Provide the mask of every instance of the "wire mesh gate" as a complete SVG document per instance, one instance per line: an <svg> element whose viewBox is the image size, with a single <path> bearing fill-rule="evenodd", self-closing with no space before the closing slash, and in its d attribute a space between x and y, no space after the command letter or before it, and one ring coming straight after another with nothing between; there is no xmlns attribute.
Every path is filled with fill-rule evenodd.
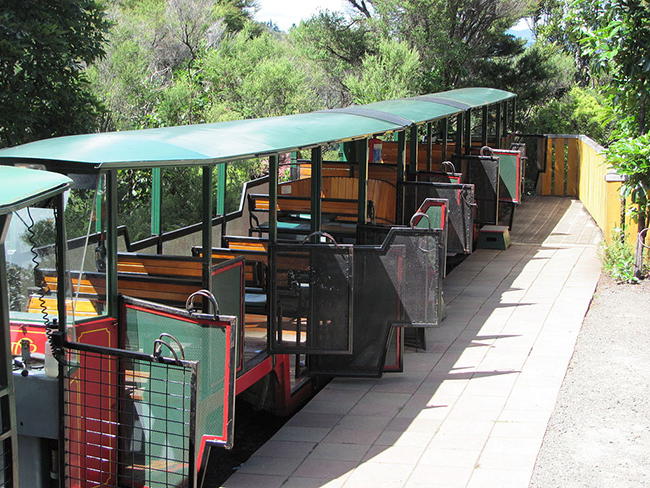
<svg viewBox="0 0 650 488"><path fill-rule="evenodd" d="M74 343L67 343L71 359L65 368L63 396L65 441L63 460L66 486L83 487L190 487L196 487L195 432L195 419L198 372L198 362L167 358L118 349Z"/></svg>

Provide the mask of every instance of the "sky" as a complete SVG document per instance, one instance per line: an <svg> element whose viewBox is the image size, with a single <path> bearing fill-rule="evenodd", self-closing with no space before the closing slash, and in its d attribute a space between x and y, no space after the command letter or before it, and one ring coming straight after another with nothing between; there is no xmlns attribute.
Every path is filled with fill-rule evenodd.
<svg viewBox="0 0 650 488"><path fill-rule="evenodd" d="M260 9L255 16L255 20L262 22L271 20L278 26L280 30L287 31L294 23L298 24L301 19L308 19L320 10L341 11L346 11L348 3L344 0L257 0Z"/></svg>
<svg viewBox="0 0 650 488"><path fill-rule="evenodd" d="M255 20L262 22L266 22L271 20L278 26L280 30L287 31L295 22L296 26L301 20L310 18L320 10L341 11L346 11L350 8L347 0L256 0L260 8L255 16ZM523 18L519 23L510 30L514 36L530 38L530 31L526 22Z"/></svg>

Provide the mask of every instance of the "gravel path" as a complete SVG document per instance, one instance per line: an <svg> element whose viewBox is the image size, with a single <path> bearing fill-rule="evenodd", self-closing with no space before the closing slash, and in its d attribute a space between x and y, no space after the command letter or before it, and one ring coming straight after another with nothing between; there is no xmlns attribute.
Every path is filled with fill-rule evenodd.
<svg viewBox="0 0 650 488"><path fill-rule="evenodd" d="M602 276L599 282L597 290L579 335L575 351L565 378L538 457L530 486L534 488L571 488L576 487L605 488L650 486L650 279L639 285L617 285L610 278Z"/></svg>

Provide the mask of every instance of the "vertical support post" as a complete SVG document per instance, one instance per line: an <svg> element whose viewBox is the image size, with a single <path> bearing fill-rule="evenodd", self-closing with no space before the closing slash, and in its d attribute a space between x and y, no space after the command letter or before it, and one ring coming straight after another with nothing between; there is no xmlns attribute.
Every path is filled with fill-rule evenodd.
<svg viewBox="0 0 650 488"><path fill-rule="evenodd" d="M55 224L57 232L56 237L56 260L57 282L62 285L58 287L57 296L57 303L59 326L59 331L66 332L67 321L66 298L70 281L67 277L67 265L66 261L67 247L65 228L64 201L63 193L57 195L55 199L56 203L56 220Z"/></svg>
<svg viewBox="0 0 650 488"><path fill-rule="evenodd" d="M397 134L398 149L397 150L397 187L398 189L397 194L396 217L398 223L403 223L403 197L404 199L403 190L403 182L405 181L404 174L404 170L406 155L406 134L404 129Z"/></svg>
<svg viewBox="0 0 650 488"><path fill-rule="evenodd" d="M322 147L319 146L312 149L311 154L311 230L312 233L321 231L322 221L322 199L321 195L322 185ZM315 237L314 243L318 242Z"/></svg>
<svg viewBox="0 0 650 488"><path fill-rule="evenodd" d="M102 232L103 228L102 201L104 193L104 177L100 174L98 177L96 190L95 205L95 232L97 233Z"/></svg>
<svg viewBox="0 0 650 488"><path fill-rule="evenodd" d="M449 122L449 118L444 118L441 123L442 141L442 161L448 161L448 142Z"/></svg>
<svg viewBox="0 0 650 488"><path fill-rule="evenodd" d="M162 168L152 168L152 180L151 203L151 236L160 236L162 227L162 214L161 210L162 202ZM157 242L157 253L162 255L162 243L159 238Z"/></svg>
<svg viewBox="0 0 650 488"><path fill-rule="evenodd" d="M486 105L482 107L482 121L481 144L483 146L488 146L488 106Z"/></svg>
<svg viewBox="0 0 650 488"><path fill-rule="evenodd" d="M516 97L513 97L512 100L512 131L513 133L516 132Z"/></svg>
<svg viewBox="0 0 650 488"><path fill-rule="evenodd" d="M501 110L501 105L500 103L496 105L496 117L495 140L495 148L500 148L502 131L501 121L502 117Z"/></svg>
<svg viewBox="0 0 650 488"><path fill-rule="evenodd" d="M227 223L225 218L226 212L225 205L227 194L227 171L228 163L218 164L217 169L216 214L222 217L221 226L222 224L221 233L222 238L226 233L226 227Z"/></svg>
<svg viewBox="0 0 650 488"><path fill-rule="evenodd" d="M212 264L212 249L213 245L212 230L212 213L214 206L213 185L212 174L213 166L207 165L202 167L202 246L203 250L202 259L202 287L207 290L211 289L210 269ZM203 312L209 313L209 301L204 298L203 305Z"/></svg>
<svg viewBox="0 0 650 488"><path fill-rule="evenodd" d="M428 122L427 125L426 137L427 143L427 153L426 170L431 172L432 168L433 147L432 128L432 122Z"/></svg>
<svg viewBox="0 0 650 488"><path fill-rule="evenodd" d="M465 114L465 126L464 130L465 142L465 154L469 155L471 152L471 128L472 110L468 109Z"/></svg>
<svg viewBox="0 0 650 488"><path fill-rule="evenodd" d="M269 242L273 244L277 243L277 202L278 180L279 162L277 154L269 157L269 187L268 191L269 195Z"/></svg>
<svg viewBox="0 0 650 488"><path fill-rule="evenodd" d="M55 199L56 217L56 255L57 283L61 284L57 292L58 326L58 331L62 333L65 340L69 339L67 331L66 289L69 282L67 268L67 246L64 209L64 194L58 194ZM109 204L108 228L113 230L108 233L107 240L108 249L115 249L115 253L107 253L107 275L112 272L113 279L107 282L107 313L113 317L118 317L117 296L117 222L112 226L111 214L116 221L117 217L117 186L116 171L112 170L108 176L108 181L112 182L111 188L114 192L114 198L110 198L112 194L108 194L108 201L113 203L113 207ZM65 422L63 422L63 413L61 411L59 421L59 438L58 442L59 456L59 486L63 487L65 478ZM64 395L64 364L58 363L58 402L61 409L65 408ZM71 338L76 341L76 334Z"/></svg>
<svg viewBox="0 0 650 488"><path fill-rule="evenodd" d="M117 264L118 242L117 228L118 224L117 185L117 170L110 170L107 174L107 209L106 246L107 250L106 257L107 305L108 315L117 319L119 313L118 308L118 299Z"/></svg>
<svg viewBox="0 0 650 488"><path fill-rule="evenodd" d="M418 130L417 125L413 124L410 128L409 135L409 152L408 171L407 178L409 181L413 180L418 169Z"/></svg>
<svg viewBox="0 0 650 488"><path fill-rule="evenodd" d="M369 151L368 150L368 139L363 140L358 142L358 155L359 159L358 170L358 224L365 224L368 219L367 192L368 166Z"/></svg>
<svg viewBox="0 0 650 488"><path fill-rule="evenodd" d="M508 102L507 100L503 102L502 103L503 107L504 119L504 137L508 135L510 133L508 132L509 126L509 117Z"/></svg>
<svg viewBox="0 0 650 488"><path fill-rule="evenodd" d="M9 296L5 248L5 243L8 229L11 218L11 214L0 216L0 312L1 316L0 323L0 352L4 359L0 365L0 405L3 415L3 428L1 433L8 436L2 440L4 455L5 478L13 481L13 487L19 487L19 478L17 432L17 422L15 404L14 381L13 383L11 344L9 318Z"/></svg>
<svg viewBox="0 0 650 488"><path fill-rule="evenodd" d="M456 143L455 154L460 155L462 154L463 136L463 123L464 113L462 112L456 115L456 127L457 131L456 136Z"/></svg>

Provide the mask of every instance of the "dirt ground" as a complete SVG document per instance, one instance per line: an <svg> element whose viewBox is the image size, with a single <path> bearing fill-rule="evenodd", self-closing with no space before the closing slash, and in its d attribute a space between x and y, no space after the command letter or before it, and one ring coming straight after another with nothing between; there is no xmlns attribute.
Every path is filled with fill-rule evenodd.
<svg viewBox="0 0 650 488"><path fill-rule="evenodd" d="M530 484L530 488L571 488L576 487L605 488L650 486L650 278L638 285L618 285L610 277L602 276L595 295L579 335L575 351L559 395L555 410L551 418Z"/></svg>

